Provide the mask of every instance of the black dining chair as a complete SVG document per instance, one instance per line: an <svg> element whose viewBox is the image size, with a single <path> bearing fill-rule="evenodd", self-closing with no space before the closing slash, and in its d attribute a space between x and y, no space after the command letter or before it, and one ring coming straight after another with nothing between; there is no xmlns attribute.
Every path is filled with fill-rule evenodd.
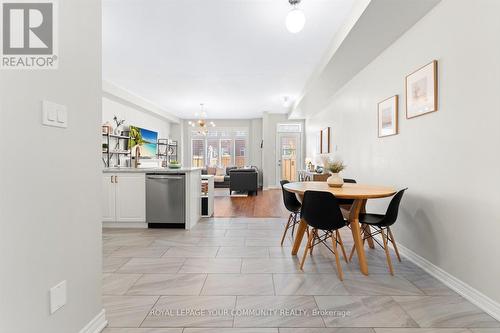
<svg viewBox="0 0 500 333"><path fill-rule="evenodd" d="M307 231L308 238L306 248L304 252L302 260L300 264L300 269L302 270L308 253L315 245L321 243L327 247L335 256L336 263L339 279L343 281L343 274L340 262L337 245L340 245L344 259L347 263L347 257L340 234L339 229L345 227L346 223L339 206L337 198L331 192L311 191L305 191L303 199L301 213L301 217L312 229ZM326 243L331 237L332 248ZM318 230L323 231L322 235L318 234Z"/></svg>
<svg viewBox="0 0 500 333"><path fill-rule="evenodd" d="M392 232L390 227L396 222L398 215L399 208L402 197L407 188L405 188L397 192L390 201L386 214L379 214L363 213L359 215L359 222L373 228L374 232L369 228L361 228L361 234L364 244L367 239L371 239L384 249L390 273L394 276L394 272L389 252L388 243L391 242L397 257L398 261L401 261L400 255ZM381 234L382 238L382 245L375 236L379 234ZM355 248L353 247L350 254L349 260L352 260Z"/></svg>
<svg viewBox="0 0 500 333"><path fill-rule="evenodd" d="M298 214L300 214L301 204L298 200L295 194L284 189L285 184L290 182L287 180L281 180L280 182L283 194L283 201L286 208L290 213L281 241L281 246L282 246L287 233L288 229L292 228L292 238L294 234L295 225L299 223Z"/></svg>
<svg viewBox="0 0 500 333"><path fill-rule="evenodd" d="M339 205L346 209L350 210L351 207L354 202L354 200L352 199L337 199L339 203ZM352 179L344 178L344 183L350 183L355 184L357 183L356 180Z"/></svg>
<svg viewBox="0 0 500 333"><path fill-rule="evenodd" d="M349 211L351 208L354 201L353 199L343 199L337 198L337 201L340 207L344 209ZM357 183L356 180L352 179L344 178L344 183ZM310 250L312 255L314 245L313 245ZM348 222L346 219L346 224L348 224Z"/></svg>

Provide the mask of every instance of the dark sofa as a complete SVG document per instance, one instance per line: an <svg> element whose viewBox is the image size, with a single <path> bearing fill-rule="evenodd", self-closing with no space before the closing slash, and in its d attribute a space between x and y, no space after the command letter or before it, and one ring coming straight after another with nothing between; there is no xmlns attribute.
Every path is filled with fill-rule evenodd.
<svg viewBox="0 0 500 333"><path fill-rule="evenodd" d="M253 192L257 195L258 191L258 171L256 167L252 167L250 168L234 168L228 171L230 180L230 185L229 190L231 194L233 190L234 191L242 191L250 193Z"/></svg>
<svg viewBox="0 0 500 333"><path fill-rule="evenodd" d="M235 169L237 168L235 167L227 167L225 171L225 175L219 177L223 177L223 181L217 181L217 179L214 183L214 187L217 188L229 188L230 186L230 176L229 174L230 170ZM202 174L203 175L209 174L207 168L205 168L201 170ZM217 168L212 168L214 169L213 173L210 173L210 174L215 176L215 169Z"/></svg>
<svg viewBox="0 0 500 333"><path fill-rule="evenodd" d="M257 193L259 176L259 172L257 167L253 166L249 168L239 168L235 166L231 166L226 168L224 176L215 176L218 177L223 177L220 179L215 181L214 184L215 188L229 188L231 194L231 191L244 191L253 192ZM208 174L207 168L202 169L202 174ZM235 177L234 183L232 177ZM215 170L211 172L215 174Z"/></svg>

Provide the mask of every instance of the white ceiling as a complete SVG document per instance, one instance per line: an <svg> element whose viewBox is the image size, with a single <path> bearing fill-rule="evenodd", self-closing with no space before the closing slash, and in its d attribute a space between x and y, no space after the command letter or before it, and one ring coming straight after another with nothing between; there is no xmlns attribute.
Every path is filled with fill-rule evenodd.
<svg viewBox="0 0 500 333"><path fill-rule="evenodd" d="M103 0L103 79L142 97L181 118L193 118L198 111L200 103L205 103L209 118L247 118L260 117L263 111L285 113L289 110L283 107L283 96L289 96L293 99L301 96L305 85L327 51L336 32L348 15L355 0L303 0L301 5L307 18L305 29L296 35L287 32L284 22L290 6L286 0Z"/></svg>
<svg viewBox="0 0 500 333"><path fill-rule="evenodd" d="M370 1L364 0L356 3L356 7L352 11L347 26L342 28L342 32L335 36L335 41L331 50L333 56L325 58L328 62L321 66L321 70L313 76L306 87L304 96L299 97L294 108L288 115L292 118L307 118L321 111L330 104L336 93L341 88L367 65L380 54L438 4L442 0L384 0Z"/></svg>

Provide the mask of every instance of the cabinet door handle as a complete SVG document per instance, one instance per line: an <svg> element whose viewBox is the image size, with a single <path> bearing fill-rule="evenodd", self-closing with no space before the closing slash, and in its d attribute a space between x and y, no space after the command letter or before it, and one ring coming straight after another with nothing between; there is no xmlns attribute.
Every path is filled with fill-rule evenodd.
<svg viewBox="0 0 500 333"><path fill-rule="evenodd" d="M118 183L118 179L116 175L115 178L115 183Z"/></svg>
<svg viewBox="0 0 500 333"><path fill-rule="evenodd" d="M111 183L114 183L113 178L113 176L111 176Z"/></svg>

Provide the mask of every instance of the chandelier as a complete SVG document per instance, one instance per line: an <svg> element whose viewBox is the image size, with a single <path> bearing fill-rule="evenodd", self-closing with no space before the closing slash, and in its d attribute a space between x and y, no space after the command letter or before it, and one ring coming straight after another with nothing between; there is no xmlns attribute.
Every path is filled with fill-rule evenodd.
<svg viewBox="0 0 500 333"><path fill-rule="evenodd" d="M209 129L209 125L210 127L214 127L216 126L214 122L213 121L207 122L206 117L207 119L207 115L204 109L204 105L202 102L200 105L200 113L195 114L195 116L200 118L196 121L188 121L188 123L191 127L196 128L198 134L205 136L207 135Z"/></svg>

